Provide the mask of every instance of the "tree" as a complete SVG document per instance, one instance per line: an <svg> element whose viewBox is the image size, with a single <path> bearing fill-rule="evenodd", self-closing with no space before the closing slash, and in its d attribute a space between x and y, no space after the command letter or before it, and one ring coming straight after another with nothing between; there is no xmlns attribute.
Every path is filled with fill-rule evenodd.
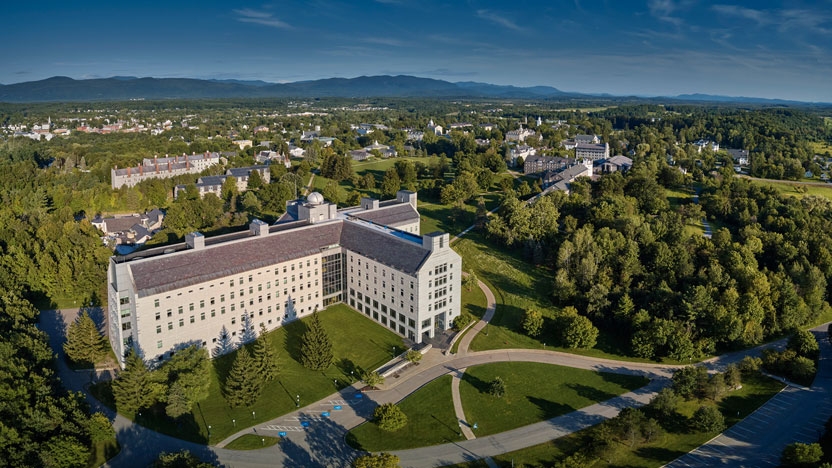
<svg viewBox="0 0 832 468"><path fill-rule="evenodd" d="M244 346L237 351L236 357L227 377L224 384L224 396L229 405L233 408L240 406L250 406L256 402L260 395L262 388L262 380L261 376L258 372L257 364Z"/></svg>
<svg viewBox="0 0 832 468"><path fill-rule="evenodd" d="M252 170L249 175L247 185L247 190L258 190L264 185L264 181L261 175L259 170Z"/></svg>
<svg viewBox="0 0 832 468"><path fill-rule="evenodd" d="M740 369L737 365L732 365L727 366L724 373L724 380L726 385L731 389L738 389L741 385L742 379L742 375Z"/></svg>
<svg viewBox="0 0 832 468"><path fill-rule="evenodd" d="M96 412L90 416L88 421L87 430L90 435L91 441L95 443L113 440L115 436L115 431L110 421L107 416L100 412Z"/></svg>
<svg viewBox="0 0 832 468"><path fill-rule="evenodd" d="M273 381L277 377L279 370L277 355L273 347L269 344L267 336L267 330L264 324L260 324L260 333L254 344L253 356L258 366L259 372L264 382Z"/></svg>
<svg viewBox="0 0 832 468"><path fill-rule="evenodd" d="M333 360L332 344L320 320L317 310L313 312L311 323L302 337L301 350L301 360L303 365L309 369L318 371L323 370L329 367Z"/></svg>
<svg viewBox="0 0 832 468"><path fill-rule="evenodd" d="M561 341L564 347L575 349L579 348L586 349L591 348L595 346L599 331L588 318L580 315L571 315L562 320L563 325L561 328Z"/></svg>
<svg viewBox="0 0 832 468"><path fill-rule="evenodd" d="M639 440L642 432L642 428L646 421L646 417L640 409L632 408L625 408L614 418L614 424L617 428L619 432L619 437L632 448Z"/></svg>
<svg viewBox="0 0 832 468"><path fill-rule="evenodd" d="M678 395L688 400L700 396L704 387L708 380L707 370L701 366L686 366L675 371L672 378L672 388Z"/></svg>
<svg viewBox="0 0 832 468"><path fill-rule="evenodd" d="M336 204L340 203L340 191L337 182L333 180L329 180L326 184L322 190L321 193L327 201Z"/></svg>
<svg viewBox="0 0 832 468"><path fill-rule="evenodd" d="M679 397L671 388L663 388L651 399L650 404L654 409L666 417L675 413L680 401Z"/></svg>
<svg viewBox="0 0 832 468"><path fill-rule="evenodd" d="M174 453L169 453L165 452L161 453L151 466L153 468L212 468L214 465L202 461L196 456L186 450Z"/></svg>
<svg viewBox="0 0 832 468"><path fill-rule="evenodd" d="M506 391L506 385L504 381L501 377L498 376L489 383L488 388L488 393L492 396L499 398L501 398L505 395Z"/></svg>
<svg viewBox="0 0 832 468"><path fill-rule="evenodd" d="M40 455L41 466L48 468L83 467L87 465L89 454L89 450L86 445L74 437L66 435L59 435L46 442L41 448Z"/></svg>
<svg viewBox="0 0 832 468"><path fill-rule="evenodd" d="M532 337L538 337L542 331L544 320L541 312L535 309L527 309L524 314L522 326L525 333Z"/></svg>
<svg viewBox="0 0 832 468"><path fill-rule="evenodd" d="M237 182L236 177L228 176L223 182L221 189L221 198L227 202L229 201L238 194Z"/></svg>
<svg viewBox="0 0 832 468"><path fill-rule="evenodd" d="M374 420L381 430L392 432L401 429L407 424L408 419L398 406L392 403L387 403L376 407L373 414Z"/></svg>
<svg viewBox="0 0 832 468"><path fill-rule="evenodd" d="M721 432L725 427L725 423L723 415L716 407L710 406L700 406L694 413L691 420L692 427L699 432L707 432L714 433Z"/></svg>
<svg viewBox="0 0 832 468"><path fill-rule="evenodd" d="M106 342L95 323L85 310L67 327L66 336L66 341L63 346L66 355L74 362L94 364L103 358L106 354L105 348Z"/></svg>
<svg viewBox="0 0 832 468"><path fill-rule="evenodd" d="M472 315L466 311L462 311L453 321L453 326L454 330L459 331L463 329L471 323L475 319Z"/></svg>
<svg viewBox="0 0 832 468"><path fill-rule="evenodd" d="M798 355L812 359L816 359L819 353L819 345L812 332L805 330L797 330L789 337L788 341L787 348L795 351Z"/></svg>
<svg viewBox="0 0 832 468"><path fill-rule="evenodd" d="M171 359L163 365L160 371L164 375L169 388L168 393L166 411L168 415L175 418L190 412L195 404L207 398L209 394L210 378L210 364L207 350L197 345L192 345L175 353Z"/></svg>
<svg viewBox="0 0 832 468"><path fill-rule="evenodd" d="M781 465L785 467L802 467L809 468L814 466L821 461L823 454L822 447L818 443L806 444L797 442L787 445L784 449L781 456Z"/></svg>
<svg viewBox="0 0 832 468"><path fill-rule="evenodd" d="M241 327L239 341L241 346L248 343L254 341L257 337L252 320L251 316L247 313L243 315L241 321Z"/></svg>
<svg viewBox="0 0 832 468"><path fill-rule="evenodd" d="M400 460L398 456L391 454L382 452L377 454L369 454L357 457L352 463L352 468L399 468Z"/></svg>
<svg viewBox="0 0 832 468"><path fill-rule="evenodd" d="M375 371L370 372L366 372L362 378L362 380L368 387L372 388L376 388L379 386L384 384L385 379L382 375Z"/></svg>
<svg viewBox="0 0 832 468"><path fill-rule="evenodd" d="M412 349L409 349L405 355L405 359L411 363L416 364L420 361L421 361L423 357L422 353L416 350Z"/></svg>
<svg viewBox="0 0 832 468"><path fill-rule="evenodd" d="M395 168L390 168L385 172L381 187L382 195L391 198L396 196L396 194L401 187L401 181L399 177L398 173Z"/></svg>
<svg viewBox="0 0 832 468"><path fill-rule="evenodd" d="M135 349L131 348L125 360L125 368L112 383L112 389L118 411L133 415L143 408L147 408L154 404L163 393L165 389L164 385L156 381Z"/></svg>
<svg viewBox="0 0 832 468"><path fill-rule="evenodd" d="M462 285L467 291L471 291L478 286L478 278L476 274L472 271L463 277Z"/></svg>
<svg viewBox="0 0 832 468"><path fill-rule="evenodd" d="M367 172L361 179L363 188L373 190L376 186L376 181L375 177L371 172Z"/></svg>

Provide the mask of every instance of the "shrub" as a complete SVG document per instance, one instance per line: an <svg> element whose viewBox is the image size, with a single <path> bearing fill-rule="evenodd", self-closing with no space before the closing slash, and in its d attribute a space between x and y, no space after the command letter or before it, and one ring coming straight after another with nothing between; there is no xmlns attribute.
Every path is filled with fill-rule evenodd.
<svg viewBox="0 0 832 468"><path fill-rule="evenodd" d="M527 309L524 315L522 326L523 330L528 336L533 337L539 336L542 330L544 321L540 311L533 309Z"/></svg>
<svg viewBox="0 0 832 468"><path fill-rule="evenodd" d="M460 315L455 318L453 322L453 326L454 330L459 331L463 329L475 319L470 313L466 312L462 312Z"/></svg>
<svg viewBox="0 0 832 468"><path fill-rule="evenodd" d="M373 371L374 372L368 372L364 375L362 379L366 385L372 388L375 388L379 386L384 384L385 378L377 372Z"/></svg>
<svg viewBox="0 0 832 468"><path fill-rule="evenodd" d="M795 351L800 356L806 357L810 359L817 359L819 352L819 345L813 334L809 331L805 330L797 330L789 337L788 341L787 348Z"/></svg>
<svg viewBox="0 0 832 468"><path fill-rule="evenodd" d="M411 349L412 350L408 350L405 356L405 359L410 362L415 364L422 360L423 356L421 352Z"/></svg>
<svg viewBox="0 0 832 468"><path fill-rule="evenodd" d="M491 395L498 398L502 398L505 394L506 390L506 385L502 378L498 376L493 380L489 383L488 392Z"/></svg>
<svg viewBox="0 0 832 468"><path fill-rule="evenodd" d="M373 415L375 420L380 429L391 432L401 429L407 424L407 417L398 406L392 403L386 403L375 408Z"/></svg>
<svg viewBox="0 0 832 468"><path fill-rule="evenodd" d="M387 453L380 453L376 454L369 454L358 457L352 463L352 468L399 468L399 464L400 460L398 456Z"/></svg>
<svg viewBox="0 0 832 468"><path fill-rule="evenodd" d="M754 373L758 371L762 365L762 361L759 357L749 356L745 356L738 365L740 372L747 375Z"/></svg>
<svg viewBox="0 0 832 468"><path fill-rule="evenodd" d="M822 449L820 445L816 443L811 444L797 443L793 443L786 446L783 451L781 457L781 464L785 467L811 467L820 462L823 455Z"/></svg>
<svg viewBox="0 0 832 468"><path fill-rule="evenodd" d="M700 406L693 415L691 422L694 429L700 432L721 432L725 427L725 423L723 415L716 407L710 406Z"/></svg>

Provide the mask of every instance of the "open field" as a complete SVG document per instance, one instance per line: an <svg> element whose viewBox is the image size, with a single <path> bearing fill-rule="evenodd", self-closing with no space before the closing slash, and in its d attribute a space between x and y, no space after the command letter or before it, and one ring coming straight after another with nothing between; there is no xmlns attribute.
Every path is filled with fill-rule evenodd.
<svg viewBox="0 0 832 468"><path fill-rule="evenodd" d="M407 397L398 404L408 418L407 426L397 431L391 432L382 431L374 422L367 422L353 429L347 436L347 442L353 447L369 451L388 451L429 446L462 440L458 433L457 420L454 413L451 390L451 376L446 375L429 383Z"/></svg>

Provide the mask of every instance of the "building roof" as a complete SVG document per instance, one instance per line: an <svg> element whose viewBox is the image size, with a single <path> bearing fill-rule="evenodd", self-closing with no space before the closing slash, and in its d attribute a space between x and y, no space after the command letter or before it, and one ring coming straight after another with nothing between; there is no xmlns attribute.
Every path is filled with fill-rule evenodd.
<svg viewBox="0 0 832 468"><path fill-rule="evenodd" d="M613 164L619 166L632 166L633 162L631 158L621 155L617 155L608 159L605 163Z"/></svg>
<svg viewBox="0 0 832 468"><path fill-rule="evenodd" d="M415 222L419 220L419 215L415 208L408 203L403 204L399 203L388 206L382 206L378 209L366 211L358 211L354 213L350 213L350 215L362 220L382 225L395 227L399 225Z"/></svg>
<svg viewBox="0 0 832 468"><path fill-rule="evenodd" d="M607 143L601 143L597 144L591 143L582 143L578 142L575 147L579 150L600 151L606 151L607 147Z"/></svg>
<svg viewBox="0 0 832 468"><path fill-rule="evenodd" d="M163 255L137 262L141 255L132 257L136 261L129 264L138 297L144 297L162 293L229 276L315 254L328 247L338 245L409 275L414 275L431 252L417 243L418 236L361 222L340 219L312 225L302 224L291 229L276 232L272 229L269 235L252 237L248 232L242 232L228 238L225 242L211 243L206 238L206 247L196 250L179 250L174 254Z"/></svg>

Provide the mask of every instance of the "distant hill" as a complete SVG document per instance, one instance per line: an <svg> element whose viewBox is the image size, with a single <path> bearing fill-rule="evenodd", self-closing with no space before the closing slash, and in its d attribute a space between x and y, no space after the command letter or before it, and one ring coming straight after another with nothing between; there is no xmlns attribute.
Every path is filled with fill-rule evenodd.
<svg viewBox="0 0 832 468"><path fill-rule="evenodd" d="M271 97L294 98L335 97L435 97L535 98L561 96L566 94L554 88L546 87L523 88L511 86L501 86L482 83L453 83L441 80L400 75L402 76L364 76L353 78L336 78L288 83L270 83L262 81L228 80L206 80L183 78L153 78L119 77L79 80L66 77L54 77L43 80L5 85L0 85L0 102L106 101L111 100L152 99L247 98Z"/></svg>
<svg viewBox="0 0 832 468"><path fill-rule="evenodd" d="M606 98L621 99L608 94L585 94L565 92L550 86L519 87L476 82L451 82L428 78L400 75L396 76L362 76L354 78L335 78L287 83L271 83L259 80L164 78L121 76L108 78L79 80L58 76L42 80L0 86L0 102L51 102L177 99L248 98L300 98L333 97L360 98L383 97L542 99L576 98L581 99ZM805 104L793 101L747 97L735 97L701 94L683 94L678 96L650 98L623 97L629 99L664 100L775 105Z"/></svg>

